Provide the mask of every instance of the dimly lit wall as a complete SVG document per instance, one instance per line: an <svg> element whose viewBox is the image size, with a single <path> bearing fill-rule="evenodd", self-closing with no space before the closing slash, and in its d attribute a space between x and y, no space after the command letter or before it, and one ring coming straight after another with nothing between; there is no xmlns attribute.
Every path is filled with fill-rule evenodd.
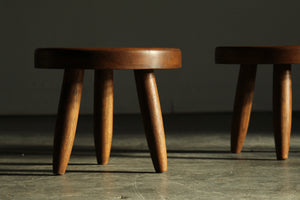
<svg viewBox="0 0 300 200"><path fill-rule="evenodd" d="M214 65L214 47L220 45L257 45L300 44L300 29L299 25L300 13L300 1L294 0L289 1L271 0L206 0L168 1L164 0L156 1L130 0L108 1L90 0L48 1L34 0L22 1L0 0L0 67L0 88L1 92L0 105L0 114L52 114L56 113L62 78L62 70L48 70L34 69L33 62L33 56L35 48L42 47L174 47L181 48L183 55L183 69L176 70L157 71L157 78L163 111L169 113L190 112L231 111L233 102L238 72L238 66ZM134 113L139 111L134 79L132 71L115 71L115 105L114 112L119 113ZM271 110L272 100L272 67L268 65L258 69L254 103L254 110ZM93 71L87 71L85 75L81 113L91 113L93 102ZM293 70L293 101L294 110L300 110L300 70L296 64Z"/></svg>

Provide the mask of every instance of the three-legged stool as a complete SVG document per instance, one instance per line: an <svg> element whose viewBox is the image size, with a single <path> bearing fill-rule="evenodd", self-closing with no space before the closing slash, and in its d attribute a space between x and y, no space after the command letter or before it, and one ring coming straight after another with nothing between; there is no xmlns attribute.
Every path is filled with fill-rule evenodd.
<svg viewBox="0 0 300 200"><path fill-rule="evenodd" d="M154 72L153 69L168 69L181 67L181 50L173 48L44 48L35 50L35 68L60 68L64 69L64 75L57 117L54 141L53 164L53 172L56 174L64 174L68 164L72 149L77 125L81 97L84 69L95 69L94 96L94 136L96 152L98 164L107 164L110 156L113 126L113 70L117 69L121 70L130 69L134 70L135 77L140 106L143 119L146 136L153 164L156 172L163 172L167 171L167 155L163 123L160 104Z"/></svg>
<svg viewBox="0 0 300 200"><path fill-rule="evenodd" d="M215 53L215 62L221 64L240 64L240 69L235 99L231 133L231 151L235 153L240 153L246 136L249 122L255 83L257 64L273 64L273 122L275 143L277 158L279 160L288 158L290 138L292 117L292 92L291 69L291 64L300 64L300 46L242 46L240 47L217 47Z"/></svg>

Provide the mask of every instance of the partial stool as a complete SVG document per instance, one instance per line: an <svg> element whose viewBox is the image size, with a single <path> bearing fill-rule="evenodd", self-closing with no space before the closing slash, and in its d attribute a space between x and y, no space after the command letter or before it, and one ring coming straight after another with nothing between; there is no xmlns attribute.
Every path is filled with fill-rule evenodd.
<svg viewBox="0 0 300 200"><path fill-rule="evenodd" d="M35 50L35 68L57 68L64 69L64 76L63 80L55 130L53 160L53 172L56 174L64 174L68 164L72 149L77 125L81 97L84 69L95 69L94 96L94 136L96 152L98 164L107 164L110 156L113 126L113 69L126 70L130 69L134 70L135 77L140 107L143 119L146 136L153 164L156 172L163 172L167 171L167 156L164 129L159 98L153 69L169 69L181 67L181 50L173 48L43 48Z"/></svg>
<svg viewBox="0 0 300 200"><path fill-rule="evenodd" d="M300 64L300 46L234 46L232 47L217 47L215 51L215 62L221 64L240 64L240 69L235 99L231 133L231 151L235 153L240 153L247 133L251 110L254 89L257 64L273 64L273 123L277 160L288 159L290 138L292 117L292 91L291 68L291 64Z"/></svg>

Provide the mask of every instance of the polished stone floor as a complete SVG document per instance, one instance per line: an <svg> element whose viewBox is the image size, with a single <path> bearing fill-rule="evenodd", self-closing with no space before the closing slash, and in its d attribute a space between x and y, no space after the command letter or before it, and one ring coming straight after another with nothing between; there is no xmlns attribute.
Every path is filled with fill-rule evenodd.
<svg viewBox="0 0 300 200"><path fill-rule="evenodd" d="M31 199L70 199L74 200L103 199L151 199L155 200L166 199L219 199L300 199L300 114L294 114L289 160L279 161L275 160L274 143L272 132L272 113L253 113L249 130L242 154L233 154L229 152L231 113L200 114L168 115L164 117L167 141L169 169L167 173L159 174L154 173L144 134L141 120L139 115L119 115L115 116L112 152L109 164L105 166L97 165L94 153L91 116L80 116L75 144L67 171L64 176L52 176L51 156L54 124L55 117L0 117L0 199Z"/></svg>

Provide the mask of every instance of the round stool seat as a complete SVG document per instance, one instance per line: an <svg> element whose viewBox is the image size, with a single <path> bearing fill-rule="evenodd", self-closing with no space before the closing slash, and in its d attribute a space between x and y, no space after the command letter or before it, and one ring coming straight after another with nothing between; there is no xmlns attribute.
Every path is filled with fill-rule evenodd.
<svg viewBox="0 0 300 200"><path fill-rule="evenodd" d="M40 48L35 51L35 68L69 68L92 69L162 69L181 68L181 53L180 49L172 48Z"/></svg>
<svg viewBox="0 0 300 200"><path fill-rule="evenodd" d="M300 45L294 45L292 46L235 46L221 47L217 47L215 53L215 62L219 64L300 64Z"/></svg>

